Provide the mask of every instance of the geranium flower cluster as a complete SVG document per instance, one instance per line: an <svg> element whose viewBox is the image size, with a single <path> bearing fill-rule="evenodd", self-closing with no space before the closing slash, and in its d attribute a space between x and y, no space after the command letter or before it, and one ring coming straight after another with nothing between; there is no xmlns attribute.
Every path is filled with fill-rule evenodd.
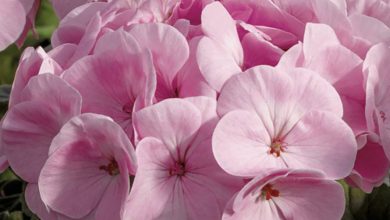
<svg viewBox="0 0 390 220"><path fill-rule="evenodd" d="M27 183L25 198L30 209L42 219L94 219L98 220L167 219L224 219L341 219L345 204L343 189L336 180L343 179L367 192L382 184L389 172L390 144L390 4L380 0L278 0L226 0L222 1L204 0L74 1L72 5L63 0L52 1L62 21L52 37L52 50L26 48L20 61L10 97L9 110L1 122L1 148L3 167L9 166Z"/></svg>

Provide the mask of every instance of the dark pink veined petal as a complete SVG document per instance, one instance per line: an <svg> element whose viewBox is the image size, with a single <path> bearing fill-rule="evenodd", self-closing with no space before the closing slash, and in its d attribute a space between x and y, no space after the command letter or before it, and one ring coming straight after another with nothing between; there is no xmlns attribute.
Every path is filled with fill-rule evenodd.
<svg viewBox="0 0 390 220"><path fill-rule="evenodd" d="M26 17L27 11L26 13L20 1L10 0L4 0L0 9L0 28L2 31L0 35L0 51L4 50L8 46L16 41L22 32L24 28L26 21Z"/></svg>
<svg viewBox="0 0 390 220"><path fill-rule="evenodd" d="M42 198L45 204L56 211L73 218L82 218L95 210L95 218L103 220L109 215L114 219L120 219L121 211L129 190L129 174L135 174L136 166L136 160L132 144L120 126L107 117L90 113L86 113L74 118L64 125L60 132L54 139L50 148L50 155L41 172L38 183ZM110 201L114 195L115 201Z"/></svg>
<svg viewBox="0 0 390 220"><path fill-rule="evenodd" d="M338 117L326 112L313 111L303 116L286 136L283 141L287 144L285 151L281 155L288 167L298 169L316 169L325 173L328 178L333 179L340 179L345 177L351 172L356 157L357 149L357 145L354 134L349 126Z"/></svg>
<svg viewBox="0 0 390 220"><path fill-rule="evenodd" d="M80 94L68 84L58 77L51 74L42 74L31 79L21 95L23 101L10 109L4 119L2 126L2 140L4 144L4 149L8 160L14 171L26 181L36 183L40 171L48 156L49 147L52 140L62 126L72 117L80 114L81 102Z"/></svg>
<svg viewBox="0 0 390 220"><path fill-rule="evenodd" d="M134 125L138 133L141 138L148 137L154 137L159 139L175 153L177 147L178 148L183 147L181 154L185 153L185 149L198 130L201 124L202 117L200 112L194 105L187 101L178 99L167 99L147 108L141 110L135 113ZM150 126L152 124L155 126Z"/></svg>

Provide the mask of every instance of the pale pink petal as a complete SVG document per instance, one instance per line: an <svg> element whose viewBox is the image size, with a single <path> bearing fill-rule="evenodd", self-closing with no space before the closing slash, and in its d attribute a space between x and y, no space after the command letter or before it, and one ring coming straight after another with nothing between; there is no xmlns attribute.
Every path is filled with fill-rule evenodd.
<svg viewBox="0 0 390 220"><path fill-rule="evenodd" d="M136 112L134 122L136 129L141 138L146 137L155 137L163 141L164 144L173 150L179 146L187 147L186 146L196 133L201 124L202 117L200 111L193 105L190 102L178 99L168 99L154 105ZM150 126L152 124L155 126Z"/></svg>
<svg viewBox="0 0 390 220"><path fill-rule="evenodd" d="M140 48L137 42L134 38L133 36L122 30L116 30L118 31L109 32L105 34L97 41L93 52L94 54L103 53L107 51L116 51L119 49L124 48L129 51L140 51Z"/></svg>
<svg viewBox="0 0 390 220"><path fill-rule="evenodd" d="M169 178L169 166L174 163L174 161L169 150L164 145L160 140L152 137L142 139L137 146L137 157L139 165L136 177L129 198L125 207L124 215L124 219L155 219L161 216L161 215L166 208L170 206L172 194L175 186L176 178ZM149 209L151 204L154 209ZM177 207L178 212L180 207L180 206Z"/></svg>
<svg viewBox="0 0 390 220"><path fill-rule="evenodd" d="M109 116L123 127L132 139L133 134L132 117L133 112L151 104L156 85L155 78L155 73L150 55L146 50L145 52L121 50L116 51L113 55L110 51L87 57L75 64L64 73L64 79L76 88L81 94L83 98L83 104L82 111L101 114Z"/></svg>
<svg viewBox="0 0 390 220"><path fill-rule="evenodd" d="M150 50L152 54L154 63L158 77L158 81L167 86L172 86L173 81L177 74L189 57L189 49L188 44L184 36L174 28L168 25L159 23L150 23L148 24L142 24L134 26L129 32L137 41L141 48L145 48ZM173 48L172 45L176 45Z"/></svg>
<svg viewBox="0 0 390 220"><path fill-rule="evenodd" d="M71 11L75 8L79 6L87 3L91 1L91 0L51 0L52 3L56 13L59 18L63 18L64 17Z"/></svg>
<svg viewBox="0 0 390 220"><path fill-rule="evenodd" d="M23 89L24 89L32 76L38 75L42 64L43 60L48 57L45 51L40 47L35 50L31 47L27 47L23 53L17 70L16 69L15 78L12 86L12 90L10 95L9 108L20 102L21 97L20 96Z"/></svg>
<svg viewBox="0 0 390 220"><path fill-rule="evenodd" d="M29 182L36 182L41 169L48 156L48 152L50 144L53 138L58 132L64 123L74 116L80 114L81 100L80 94L68 84L56 76L49 74L43 74L31 79L21 95L23 101L10 109L4 119L2 127L2 139L7 158L15 172L25 180Z"/></svg>
<svg viewBox="0 0 390 220"><path fill-rule="evenodd" d="M206 37L200 40L197 54L197 58L201 73L214 89L219 91L227 79L228 79L233 75L241 72L241 67L243 64L243 50L239 40L235 22L219 1L206 6L202 13L202 29Z"/></svg>
<svg viewBox="0 0 390 220"><path fill-rule="evenodd" d="M336 182L326 179L318 173L306 170L275 170L265 172L250 181L231 201L224 214L223 219L317 219L340 219L343 214L345 203L344 194L341 186ZM278 192L267 199L263 190L266 185L272 189Z"/></svg>
<svg viewBox="0 0 390 220"><path fill-rule="evenodd" d="M277 158L269 154L269 147L272 141L261 119L254 114L254 113L237 110L227 114L221 119L216 128L213 135L213 149L214 155L219 165L227 172L233 175L242 176L247 176L252 177L257 175L262 170L270 168L286 168L286 166L281 158Z"/></svg>
<svg viewBox="0 0 390 220"><path fill-rule="evenodd" d="M343 189L341 185L336 182L322 179L302 178L292 178L280 179L275 181L274 188L279 190L280 196L273 200L278 208L283 213L284 219L297 219L308 220L317 219L322 220L335 219L339 219L343 216L345 201Z"/></svg>
<svg viewBox="0 0 390 220"><path fill-rule="evenodd" d="M243 54L241 46L239 41L237 32L236 27L236 23L231 17L227 11L221 3L215 2L214 3L207 5L204 9L202 13L202 28L205 35L209 38L215 41L228 52L232 56L234 60L237 65L242 65L243 58Z"/></svg>
<svg viewBox="0 0 390 220"><path fill-rule="evenodd" d="M57 213L45 206L41 199L39 191L38 184L34 183L28 183L25 189L25 197L26 203L29 209L36 215L41 219L48 220L57 220L59 214Z"/></svg>
<svg viewBox="0 0 390 220"><path fill-rule="evenodd" d="M390 86L389 82L390 76L388 73L389 65L389 59L390 49L388 45L384 44L378 44L370 49L364 62L364 69L367 76L367 81L366 90L367 94L366 101L366 113L367 125L371 132L378 132L387 157L390 158L390 126L388 118L390 114L389 90Z"/></svg>
<svg viewBox="0 0 390 220"><path fill-rule="evenodd" d="M200 71L196 58L196 54L197 54L200 37L196 37L189 41L190 55L187 61L178 73L177 76L177 81L179 97L203 96L207 96L212 98L216 98L216 92L206 81Z"/></svg>
<svg viewBox="0 0 390 220"><path fill-rule="evenodd" d="M263 122L266 129L271 136L286 134L299 119L307 112L314 110L320 110L332 112L341 117L342 115L342 104L337 92L329 83L314 73L304 69L291 69L287 70L263 66L259 66L248 70L242 74L234 76L226 83L220 95L218 102L218 112L221 116L232 110L241 109L256 112Z"/></svg>
<svg viewBox="0 0 390 220"><path fill-rule="evenodd" d="M16 41L22 32L24 28L26 21L26 17L27 11L26 13L22 5L19 1L11 0L3 0L1 4L0 11L0 30L2 30L0 36L0 52L6 48L11 44Z"/></svg>
<svg viewBox="0 0 390 220"><path fill-rule="evenodd" d="M293 128L287 135L284 140L287 146L285 152L282 152L280 156L284 160L288 167L298 169L316 169L325 173L328 178L333 179L340 179L347 176L351 172L356 157L357 149L357 144L353 133L350 127L339 118L329 113L313 111L305 115ZM331 164L329 161L331 157Z"/></svg>

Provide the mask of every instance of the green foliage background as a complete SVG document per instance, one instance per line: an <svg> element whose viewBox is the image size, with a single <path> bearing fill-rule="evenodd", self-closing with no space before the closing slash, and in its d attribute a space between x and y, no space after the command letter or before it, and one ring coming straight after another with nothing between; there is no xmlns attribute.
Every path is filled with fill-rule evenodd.
<svg viewBox="0 0 390 220"><path fill-rule="evenodd" d="M39 12L38 13L36 23L36 28L39 38L30 33L23 47L19 49L14 44L0 53L0 117L7 111L8 96L18 62L22 52L28 46L36 47L49 45L50 41L50 37L52 33L58 25L58 20L54 13L48 0L42 0ZM366 194L358 189L349 187L345 182L341 181L345 191L346 201L346 211L343 220L390 220L390 188L384 185L376 189L370 194ZM24 200L23 193L26 183L21 180L13 173L11 169L7 169L4 173L0 174L0 220L10 220L39 219L31 213L26 206Z"/></svg>

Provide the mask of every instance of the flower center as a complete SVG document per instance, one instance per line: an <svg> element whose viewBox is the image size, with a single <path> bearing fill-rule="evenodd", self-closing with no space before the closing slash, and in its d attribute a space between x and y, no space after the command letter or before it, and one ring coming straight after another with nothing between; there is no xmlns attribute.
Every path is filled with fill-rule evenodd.
<svg viewBox="0 0 390 220"><path fill-rule="evenodd" d="M382 111L379 112L381 118L384 123L386 119L386 114Z"/></svg>
<svg viewBox="0 0 390 220"><path fill-rule="evenodd" d="M274 189L273 190L273 186L269 184L267 184L262 188L261 193L261 194L266 200L270 200L273 197L279 197L280 193L278 190Z"/></svg>
<svg viewBox="0 0 390 220"><path fill-rule="evenodd" d="M287 143L286 143L279 139L275 139L274 141L273 139L271 146L270 144L270 149L269 153L274 155L275 157L279 157L281 153L285 151L287 146Z"/></svg>
<svg viewBox="0 0 390 220"><path fill-rule="evenodd" d="M173 167L169 170L169 175L172 176L180 176L178 177L184 176L186 172L185 168L185 164L182 162L176 162Z"/></svg>
<svg viewBox="0 0 390 220"><path fill-rule="evenodd" d="M122 111L128 114L131 114L133 110L133 104L134 106L133 102L130 102L126 104L122 107Z"/></svg>
<svg viewBox="0 0 390 220"><path fill-rule="evenodd" d="M98 168L101 170L103 170L109 173L109 175L114 176L119 174L120 173L118 165L116 161L115 160L111 160L109 164L107 165L103 165Z"/></svg>

